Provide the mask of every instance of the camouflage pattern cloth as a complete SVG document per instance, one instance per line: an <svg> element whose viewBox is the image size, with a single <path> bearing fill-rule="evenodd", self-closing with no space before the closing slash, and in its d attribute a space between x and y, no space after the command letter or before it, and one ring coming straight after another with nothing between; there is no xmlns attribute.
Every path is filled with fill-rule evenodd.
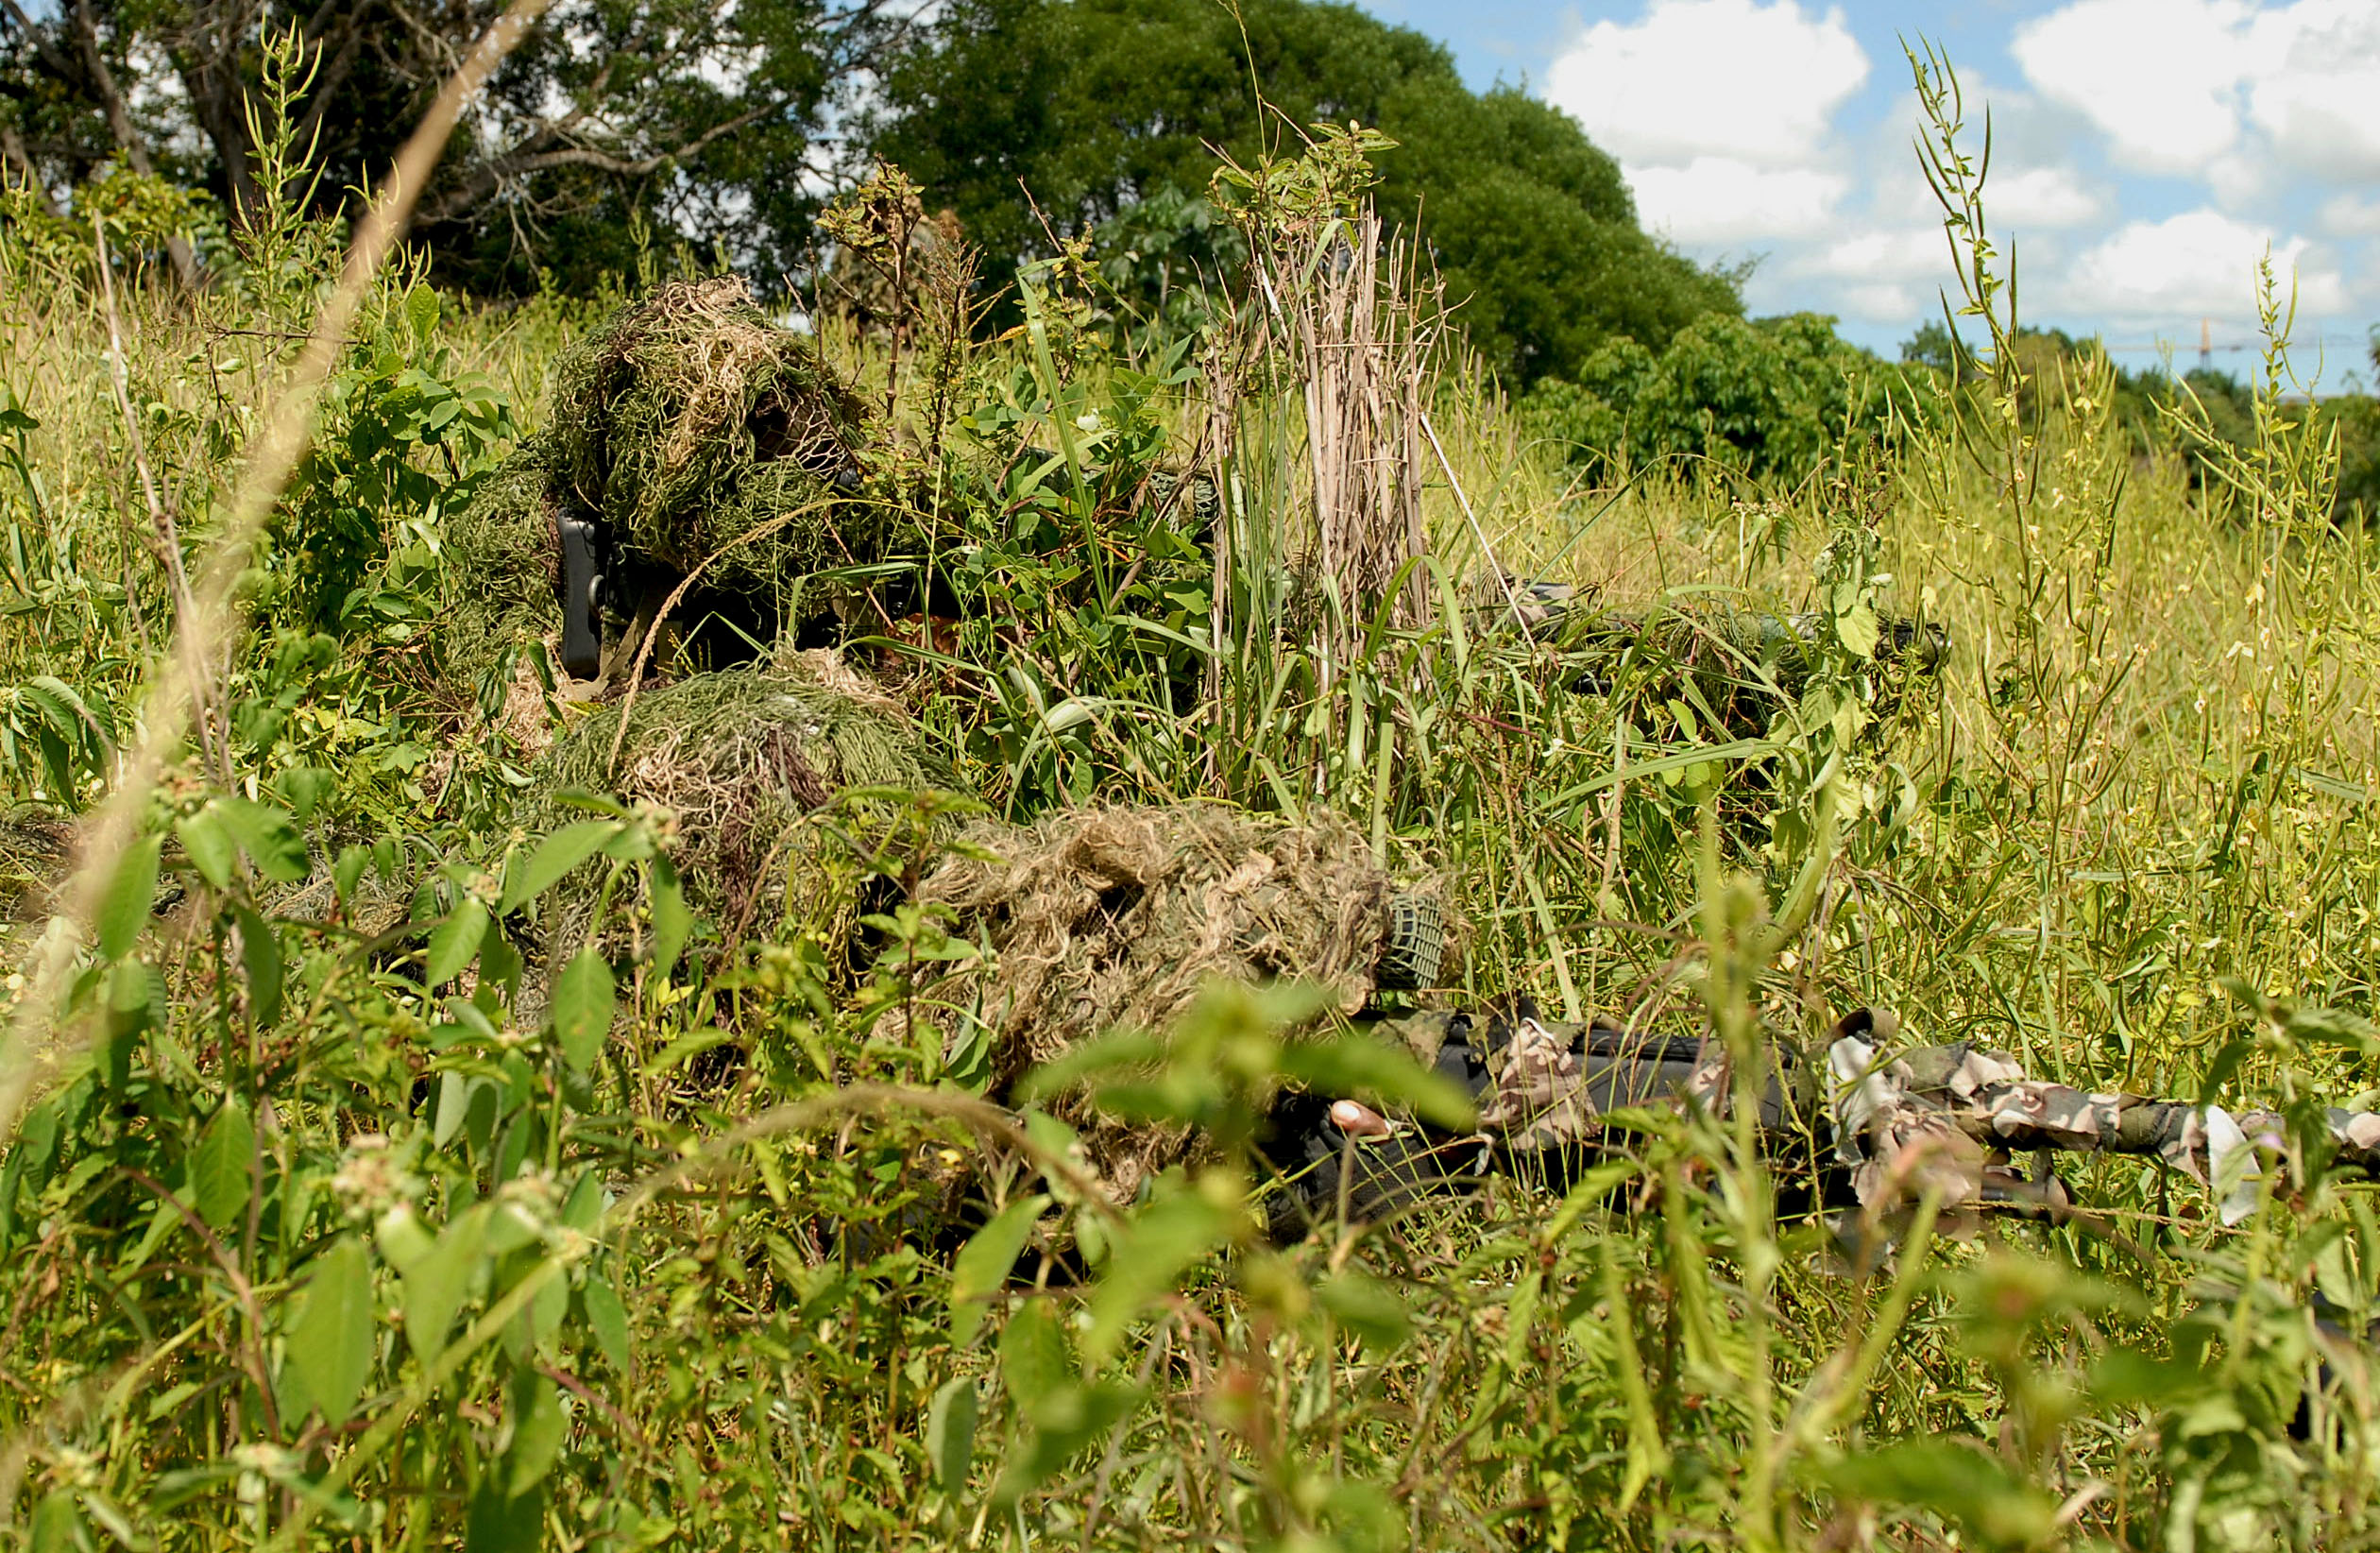
<svg viewBox="0 0 2380 1553"><path fill-rule="evenodd" d="M1599 1115L1586 1096L1583 1061L1572 1036L1537 1018L1523 1016L1515 1022L1509 1041L1484 1057L1493 1081L1478 1106L1479 1128L1518 1150L1592 1144L1603 1135Z"/></svg>
<svg viewBox="0 0 2380 1553"><path fill-rule="evenodd" d="M1592 1148L1603 1140L1606 1114L1626 1107L1693 1105L1718 1113L1726 1104L1730 1082L1726 1055L1716 1043L1623 1029L1601 1020L1580 1023L1546 1018L1523 999L1518 1006L1473 1015L1425 1013L1382 1023L1377 1033L1399 1042L1424 1066L1437 1065L1451 1044L1464 1048L1478 1105L1481 1137L1515 1152ZM1794 1114L1814 1114L1817 1091L1788 1100L1773 1078L1761 1106L1764 1127Z"/></svg>
<svg viewBox="0 0 2380 1553"><path fill-rule="evenodd" d="M2285 1149L2282 1118L2261 1110L2235 1116L2218 1106L2196 1107L2123 1093L2087 1091L2027 1077L2013 1056L1966 1045L1916 1047L1888 1058L1878 1051L1896 1029L1888 1016L1871 1015L1864 1029L1846 1018L1828 1052L1836 1156L1850 1171L1859 1202L1869 1207L1912 1201L1933 1188L1946 1210L1990 1200L1998 1156L2024 1151L2092 1152L2156 1156L2219 1194L2222 1220L2236 1224L2254 1210L2261 1173L2258 1152ZM2331 1110L2326 1119L2342 1160L2368 1169L2380 1166L2380 1115Z"/></svg>

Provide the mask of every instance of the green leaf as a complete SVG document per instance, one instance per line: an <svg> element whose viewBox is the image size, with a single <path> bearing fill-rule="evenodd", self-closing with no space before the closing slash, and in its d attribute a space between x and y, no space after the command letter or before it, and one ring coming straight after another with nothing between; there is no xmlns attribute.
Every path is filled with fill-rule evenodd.
<svg viewBox="0 0 2380 1553"><path fill-rule="evenodd" d="M1085 1446L1105 1436L1142 1398L1135 1389L1119 1385L1066 1383L1041 1398L1028 1411L1032 1430L1013 1452L996 1490L998 1499L1010 1503L1045 1482Z"/></svg>
<svg viewBox="0 0 2380 1553"><path fill-rule="evenodd" d="M651 908L654 930L653 958L655 977L666 981L690 935L693 918L686 904L681 884L675 869L666 859L654 858L650 870Z"/></svg>
<svg viewBox="0 0 2380 1553"><path fill-rule="evenodd" d="M476 898L467 896L433 933L429 941L424 975L426 986L434 988L454 979L475 958L490 919L485 906Z"/></svg>
<svg viewBox="0 0 2380 1553"><path fill-rule="evenodd" d="M345 1236L320 1257L297 1321L290 1329L286 1363L295 1370L304 1395L331 1425L338 1425L348 1417L369 1374L375 1354L375 1298L369 1254L358 1237Z"/></svg>
<svg viewBox="0 0 2380 1553"><path fill-rule="evenodd" d="M110 960L120 959L131 950L149 919L156 891L162 838L152 834L134 843L119 860L98 907L94 925L102 956Z"/></svg>
<svg viewBox="0 0 2380 1553"><path fill-rule="evenodd" d="M1021 1306L1003 1331L998 1347L1003 1384L1019 1406L1028 1408L1062 1387L1075 1384L1075 1369L1062 1332L1046 1300L1031 1300Z"/></svg>
<svg viewBox="0 0 2380 1553"><path fill-rule="evenodd" d="M1375 1352L1387 1352L1404 1343L1412 1329L1405 1303L1389 1285L1363 1273L1349 1271L1329 1278L1317 1288L1316 1297L1336 1323Z"/></svg>
<svg viewBox="0 0 2380 1553"><path fill-rule="evenodd" d="M74 1494L66 1489L57 1489L43 1496L34 1510L29 1529L29 1546L33 1553L89 1553L94 1544L77 1509Z"/></svg>
<svg viewBox="0 0 2380 1553"><path fill-rule="evenodd" d="M1875 656L1879 638L1879 623L1874 608L1863 603L1844 610L1835 617L1834 624L1837 638L1845 650L1858 658L1872 659Z"/></svg>
<svg viewBox="0 0 2380 1553"><path fill-rule="evenodd" d="M334 865L333 881L338 898L343 902L351 900L370 860L369 850L358 845L350 845L342 850Z"/></svg>
<svg viewBox="0 0 2380 1553"><path fill-rule="evenodd" d="M524 863L517 861L509 874L497 914L507 914L543 893L594 855L625 828L621 821L580 821L549 835Z"/></svg>
<svg viewBox="0 0 2380 1553"><path fill-rule="evenodd" d="M1421 1066L1404 1050L1358 1036L1285 1043L1277 1065L1281 1074L1326 1095L1364 1099L1392 1107L1407 1108L1424 1119L1450 1131L1465 1132L1476 1125L1473 1108L1462 1086L1443 1075Z"/></svg>
<svg viewBox="0 0 2380 1553"><path fill-rule="evenodd" d="M1113 1245L1104 1274L1090 1300L1090 1323L1083 1337L1085 1370L1094 1371L1114 1352L1128 1324L1158 1298L1171 1291L1181 1274L1227 1239L1234 1225L1233 1214L1196 1188L1177 1186L1137 1213Z"/></svg>
<svg viewBox="0 0 2380 1553"><path fill-rule="evenodd" d="M261 874L271 879L291 883L306 879L311 869L304 843L289 815L278 807L235 796L220 796L212 801L208 809L219 816L221 824L244 848Z"/></svg>
<svg viewBox="0 0 2380 1553"><path fill-rule="evenodd" d="M1051 1203L1047 1196L1038 1194L1014 1200L972 1237L954 1260L950 1292L949 1340L954 1349L962 1349L971 1342L984 1321L988 1301L1006 1282L1033 1226Z"/></svg>
<svg viewBox="0 0 2380 1553"><path fill-rule="evenodd" d="M469 1501L466 1527L465 1553L537 1553L543 1544L544 1493L540 1491L518 1497L505 1495L496 1472L486 1473Z"/></svg>
<svg viewBox="0 0 2380 1553"><path fill-rule="evenodd" d="M237 865L237 845L211 808L177 820L175 829L193 864L209 883L219 889L229 887Z"/></svg>
<svg viewBox="0 0 2380 1553"><path fill-rule="evenodd" d="M609 965L594 947L582 948L557 976L552 994L553 1028L565 1061L574 1072L585 1072L601 1053L615 1012L615 981Z"/></svg>
<svg viewBox="0 0 2380 1553"><path fill-rule="evenodd" d="M2116 1348L2104 1353L2090 1369L2089 1392L2100 1401L2116 1406L2165 1406L2204 1393L2213 1383L2203 1366L2184 1358L2159 1358L2130 1349Z"/></svg>
<svg viewBox="0 0 2380 1553"><path fill-rule="evenodd" d="M403 1274L405 1325L408 1339L417 1357L424 1363L433 1362L445 1348L448 1334L481 1259L489 1210L483 1204L465 1211L448 1224L430 1252L417 1259Z"/></svg>
<svg viewBox="0 0 2380 1553"><path fill-rule="evenodd" d="M275 791L285 801L300 824L308 821L320 802L335 786L335 775L321 767L302 766L284 771L275 779Z"/></svg>
<svg viewBox="0 0 2380 1553"><path fill-rule="evenodd" d="M519 1371L516 1385L512 1439L504 1457L505 1488L515 1498L526 1495L541 1483L567 1437L570 1420L557 1386L532 1369Z"/></svg>
<svg viewBox="0 0 2380 1553"><path fill-rule="evenodd" d="M251 1177L255 1144L253 1128L246 1108L235 1099L227 1101L203 1134L189 1165L194 1209L212 1229L225 1226L248 1204L253 1184Z"/></svg>
<svg viewBox="0 0 2380 1553"><path fill-rule="evenodd" d="M590 1273L580 1292L588 1325L604 1356L618 1375L625 1379L632 1374L632 1346L628 1315L619 1297L605 1281Z"/></svg>
<svg viewBox="0 0 2380 1553"><path fill-rule="evenodd" d="M955 1501L963 1494L972 1464L976 1432L979 1415L979 1400L973 1377L962 1376L947 1382L936 1392L928 1410L925 1445L940 1489L945 1496Z"/></svg>
<svg viewBox="0 0 2380 1553"><path fill-rule="evenodd" d="M1829 1475L1839 1490L1869 1500L1923 1506L1957 1523L1975 1544L1987 1547L2023 1547L2047 1541L2056 1527L2057 1503L2042 1491L2012 1477L2004 1465L1979 1442L1964 1443L1947 1439L1908 1441L1842 1461Z"/></svg>
<svg viewBox="0 0 2380 1553"><path fill-rule="evenodd" d="M281 1011L284 965L278 939L268 922L253 910L242 904L234 912L240 933L241 958L248 987L251 1017L258 1029L267 1027L279 1021Z"/></svg>

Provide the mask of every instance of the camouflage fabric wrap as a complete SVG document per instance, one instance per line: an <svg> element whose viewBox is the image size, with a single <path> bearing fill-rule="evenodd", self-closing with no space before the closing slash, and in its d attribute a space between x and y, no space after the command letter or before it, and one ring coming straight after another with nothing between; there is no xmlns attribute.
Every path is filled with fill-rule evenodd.
<svg viewBox="0 0 2380 1553"><path fill-rule="evenodd" d="M2017 1152L2062 1151L2156 1156L2218 1193L2223 1221L2235 1224L2253 1210L2260 1178L2259 1151L2285 1149L2283 1118L2267 1111L2233 1114L2218 1106L2193 1106L2130 1094L2088 1091L2028 1077L2013 1056L1966 1045L1916 1047L1890 1056L1878 1051L1896 1032L1889 1016L1862 1013L1842 1025L1828 1053L1836 1159L1851 1171L1855 1193L1865 1207L1892 1206L1938 1189L1946 1210L1994 1200L2004 1156ZM2380 1165L2380 1115L2333 1109L2326 1118L2342 1161L2370 1170Z"/></svg>

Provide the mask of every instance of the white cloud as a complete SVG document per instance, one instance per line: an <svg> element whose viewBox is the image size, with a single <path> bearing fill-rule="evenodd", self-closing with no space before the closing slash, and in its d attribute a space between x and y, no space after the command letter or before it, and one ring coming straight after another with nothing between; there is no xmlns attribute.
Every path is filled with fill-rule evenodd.
<svg viewBox="0 0 2380 1553"><path fill-rule="evenodd" d="M2277 151L2294 166L2349 177L2380 177L2380 8L2366 0L2300 0L2299 4L2258 15L2250 26L2252 70L2246 78L2250 120L2269 136Z"/></svg>
<svg viewBox="0 0 2380 1553"><path fill-rule="evenodd" d="M1631 169L1629 179L1643 224L1681 244L1729 247L1757 241L1802 239L1824 232L1849 181L1841 174L1810 168L1762 168L1734 158L1704 156L1680 166L1647 166Z"/></svg>
<svg viewBox="0 0 2380 1553"><path fill-rule="evenodd" d="M2239 28L2246 8L2236 0L2079 0L2017 28L2010 51L2030 81L2046 96L2081 112L2107 136L2117 158L2127 165L2149 171L2188 172L2230 148L2238 136Z"/></svg>
<svg viewBox="0 0 2380 1553"><path fill-rule="evenodd" d="M2016 230L2064 229L2088 224L2102 215L2107 204L2072 168L2053 166L2003 171L1996 166L1983 190L1989 217Z"/></svg>
<svg viewBox="0 0 2380 1553"><path fill-rule="evenodd" d="M1795 273L1854 281L1879 282L1929 281L1947 277L1950 256L1945 235L1939 227L1897 229L1875 228L1841 237L1794 265Z"/></svg>
<svg viewBox="0 0 2380 1553"><path fill-rule="evenodd" d="M1597 22L1555 60L1546 77L1546 97L1579 119L1590 137L1620 159L1646 225L1683 245L1726 247L1756 242L1790 242L1824 233L1851 182L1837 165L1831 125L1836 112L1868 79L1871 62L1836 9L1818 15L1792 0L1651 0L1637 22Z"/></svg>
<svg viewBox="0 0 2380 1553"><path fill-rule="evenodd" d="M1794 0L1651 0L1640 22L1598 22L1555 60L1546 77L1545 97L1578 119L1593 140L1630 165L1687 165L1701 157L1720 157L1768 166L1794 166L1809 160L1827 140L1833 114L1868 78L1871 63L1837 8L1814 16Z"/></svg>
<svg viewBox="0 0 2380 1553"><path fill-rule="evenodd" d="M2082 114L2105 135L2117 164L2150 173L2201 174L2236 150L2254 162L2277 161L2289 169L2356 175L2380 171L2380 9L2368 0L2304 0L2268 9L2241 0L2078 0L2019 27L2010 49L2030 81L2046 96ZM2234 167L2218 183L2244 192L2262 180Z"/></svg>
<svg viewBox="0 0 2380 1553"><path fill-rule="evenodd" d="M2058 311L2124 319L2189 317L2209 315L2237 316L2253 300L2255 263L2269 250L2285 297L2294 274L2301 309L2310 313L2335 312L2346 305L2346 289L2337 269L2316 258L2304 238L2279 239L2269 230L2244 223L2211 209L2201 209L2158 221L2133 221L2082 254L2050 287Z"/></svg>
<svg viewBox="0 0 2380 1553"><path fill-rule="evenodd" d="M2325 201L2318 217L2320 229L2327 233L2341 236L2360 236L2380 235L2380 196L2360 197L2351 193L2341 193Z"/></svg>

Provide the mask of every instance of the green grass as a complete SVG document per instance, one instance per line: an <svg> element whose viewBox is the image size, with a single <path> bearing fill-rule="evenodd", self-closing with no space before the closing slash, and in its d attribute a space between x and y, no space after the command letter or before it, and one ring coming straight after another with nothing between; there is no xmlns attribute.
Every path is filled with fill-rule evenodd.
<svg viewBox="0 0 2380 1553"><path fill-rule="evenodd" d="M1508 1180L1481 1207L1264 1246L1232 1140L1288 1051L1269 1002L1219 997L1177 1033L1172 1103L1225 1140L1216 1159L1121 1215L1086 1197L1060 1140L972 1095L912 1005L933 985L898 963L857 975L798 921L676 954L678 895L654 816L592 814L546 842L511 827L528 760L429 669L446 509L536 420L546 366L591 314L547 300L502 313L434 299L401 275L377 286L317 438L242 592L252 620L213 700L220 765L194 752L148 802L166 889L119 864L0 1179L0 1536L31 1546L2355 1546L2371 1541L2375 1391L2360 1352L2338 1348L2306 1441L2287 1429L2315 1368L2314 1289L2357 1323L2373 1302L2380 1231L2366 1190L2299 1158L2242 1227L2219 1229L2202 1187L2139 1160L2069 1158L2064 1173L2106 1227L2006 1224L1854 1277L1729 1122L1648 1118L1573 1195ZM1242 569L1224 579L1229 656L1196 646L1215 576L1086 476L1033 487L998 437L1049 446L1096 410L1114 469L1179 465L1215 385L1198 356L1136 375L1056 290L1053 347L931 345L908 353L893 395L918 433L881 482L947 540L929 560L975 608L910 694L966 787L1020 819L1089 798L1215 800L1352 816L1399 872L1441 874L1468 927L1463 988L1811 1050L1844 1009L1891 1005L1919 1038L2005 1048L2043 1077L2197 1101L2348 1100L2374 1084L2357 1029L2320 1045L2299 1007L2370 1014L2380 892L2371 686L2380 619L2368 538L2330 527L2323 456L2274 413L2227 487L2193 489L2181 452L2136 460L2099 366L2054 383L1989 374L1962 413L1766 486L1683 464L1586 490L1459 367L1435 399L1428 630L1367 629L1324 676L1306 613L1248 546L1294 544L1301 499L1299 418L1258 392L1237 410ZM191 556L204 556L332 254L328 235L290 226L246 281L195 298L136 281L120 293L131 419L111 387L107 301L82 278L0 250L0 448L11 809L83 813L114 780L177 614L152 545L141 454ZM1657 648L1623 659L1607 697L1574 694L1575 659L1502 630L1483 544L1515 576L1563 580L1619 614L1735 603L1838 618L1879 603L1949 630L1947 673L1893 704L1869 664L1830 648L1790 710L1756 728L1715 726ZM924 804L847 798L844 880L913 878L945 833ZM538 964L547 879L593 862L621 919L623 953ZM963 1254L932 1227L958 1166L1000 1215ZM828 330L828 355L881 394L885 353ZM894 912L882 926L930 965L949 925ZM983 433L931 444L938 384ZM1800 877L1824 880L1806 920L1766 930ZM1695 754L1754 738L1761 760ZM29 964L40 911L8 942Z"/></svg>

